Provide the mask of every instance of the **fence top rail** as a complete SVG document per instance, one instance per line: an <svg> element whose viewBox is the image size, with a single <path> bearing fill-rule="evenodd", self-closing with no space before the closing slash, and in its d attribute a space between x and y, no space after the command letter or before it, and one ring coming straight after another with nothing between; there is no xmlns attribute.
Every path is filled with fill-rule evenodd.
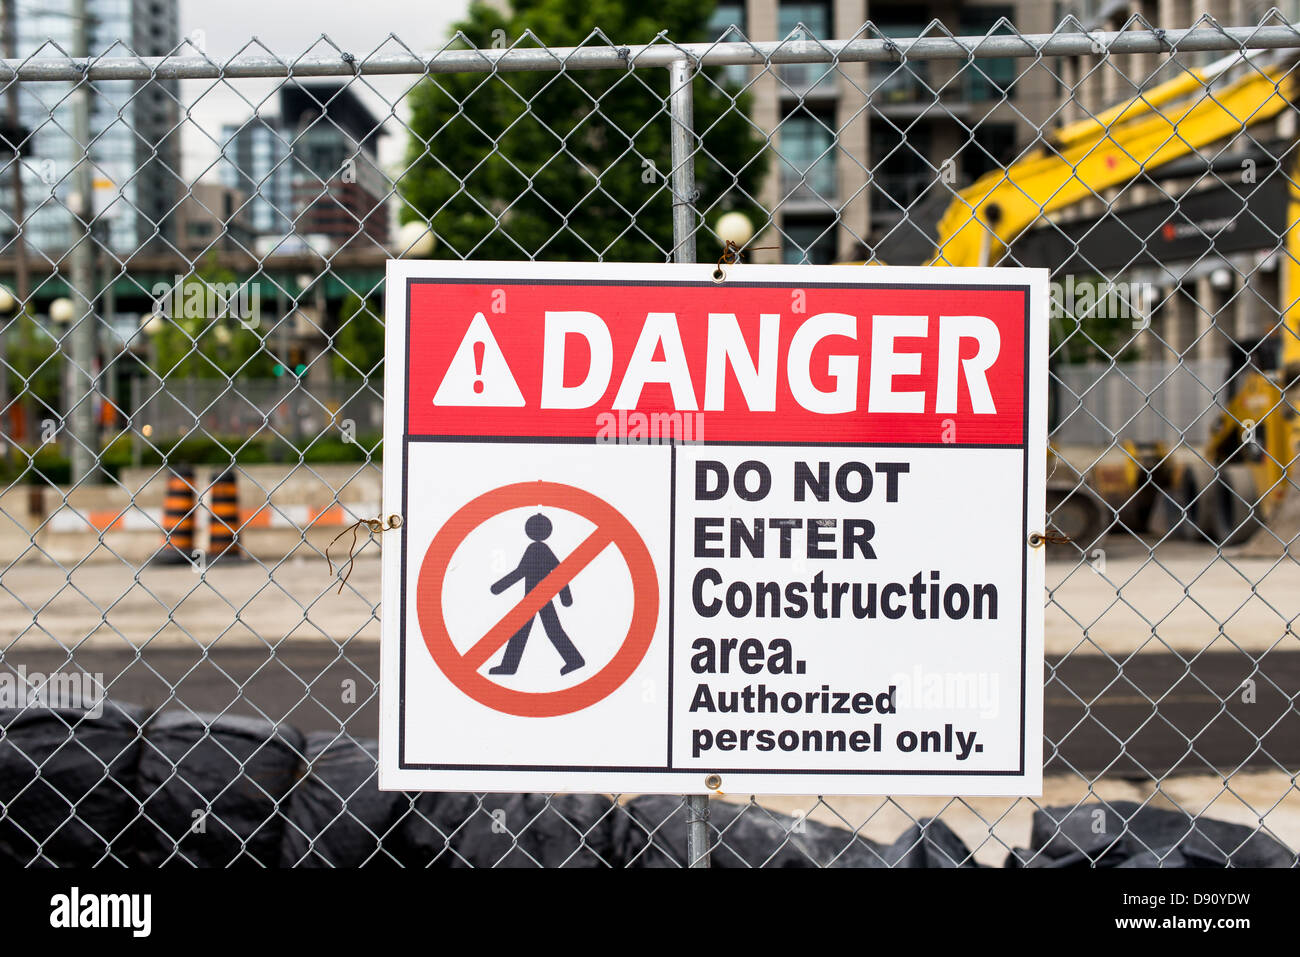
<svg viewBox="0 0 1300 957"><path fill-rule="evenodd" d="M269 54L241 54L221 62L205 56L106 56L86 58L47 56L0 60L0 81L39 82L89 80L209 79L557 71L665 67L682 58L703 65L751 65L985 58L1067 56L1103 56L1118 54L1300 49L1300 24L1224 27L1203 25L1183 30L1080 31L967 37L925 36L909 39L797 40L677 44L665 38L653 44L454 50L445 49L430 56L382 53L360 56L341 50L333 55L306 55L288 59ZM868 24L857 35L875 30ZM326 36L320 41L339 48Z"/></svg>

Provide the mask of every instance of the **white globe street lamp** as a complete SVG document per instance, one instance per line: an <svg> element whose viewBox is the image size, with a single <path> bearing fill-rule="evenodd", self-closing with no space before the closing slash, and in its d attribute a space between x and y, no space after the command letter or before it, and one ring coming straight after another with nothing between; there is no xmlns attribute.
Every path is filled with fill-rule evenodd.
<svg viewBox="0 0 1300 957"><path fill-rule="evenodd" d="M164 324L163 318L156 312L149 314L142 319L140 323L141 330L148 336L155 336L162 331Z"/></svg>
<svg viewBox="0 0 1300 957"><path fill-rule="evenodd" d="M61 297L51 302L49 309L49 316L52 321L61 325L69 323L74 317L76 311L73 303L69 298Z"/></svg>
<svg viewBox="0 0 1300 957"><path fill-rule="evenodd" d="M728 242L734 243L737 247L742 247L754 236L754 228L747 215L735 211L726 213L719 218L715 225L715 230L724 247Z"/></svg>
<svg viewBox="0 0 1300 957"><path fill-rule="evenodd" d="M426 258L431 255L436 245L436 238L430 226L423 222L413 221L403 225L399 231L397 250L400 255L406 258Z"/></svg>

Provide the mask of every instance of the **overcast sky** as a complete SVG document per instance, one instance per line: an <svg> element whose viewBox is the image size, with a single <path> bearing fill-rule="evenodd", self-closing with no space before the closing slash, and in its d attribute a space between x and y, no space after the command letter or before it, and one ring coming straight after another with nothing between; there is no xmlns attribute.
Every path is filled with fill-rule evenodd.
<svg viewBox="0 0 1300 957"><path fill-rule="evenodd" d="M218 61L236 54L256 38L269 52L287 58L313 52L323 55L334 51L320 38L324 33L339 47L361 58L379 48L396 54L404 50L388 36L394 34L415 53L430 54L444 45L450 25L464 15L469 0L179 0L181 36L201 36L207 54ZM273 94L276 81L237 80L229 82L183 81L182 96L193 122L186 125L183 141L185 178L215 178L215 170L207 172L218 154L222 124L242 121L261 103L266 112L279 112ZM355 88L377 114L387 114L397 102L399 118L406 107L397 101L415 82L414 76L369 78L355 82ZM389 135L381 143L381 159L386 165L400 162L406 140L398 121L388 120Z"/></svg>

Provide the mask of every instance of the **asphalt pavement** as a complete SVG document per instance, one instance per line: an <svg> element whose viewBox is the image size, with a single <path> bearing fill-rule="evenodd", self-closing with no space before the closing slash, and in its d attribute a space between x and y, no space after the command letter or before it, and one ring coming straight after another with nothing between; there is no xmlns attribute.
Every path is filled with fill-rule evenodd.
<svg viewBox="0 0 1300 957"><path fill-rule="evenodd" d="M1045 689L1045 772L1137 778L1244 768L1282 770L1300 765L1300 713L1293 699L1300 682L1300 652L1274 650L1260 657L1241 652L1207 652L1184 658L1168 652L1133 655L1123 659L1093 653L1048 658ZM242 644L209 648L147 645L139 649L87 646L75 652L76 667L104 675L111 699L147 706L257 716L288 722L304 731L346 729L356 737L375 737L378 723L378 643L358 639L339 646L327 640L287 640L276 647ZM4 666L44 672L70 669L66 654L18 647L3 655Z"/></svg>

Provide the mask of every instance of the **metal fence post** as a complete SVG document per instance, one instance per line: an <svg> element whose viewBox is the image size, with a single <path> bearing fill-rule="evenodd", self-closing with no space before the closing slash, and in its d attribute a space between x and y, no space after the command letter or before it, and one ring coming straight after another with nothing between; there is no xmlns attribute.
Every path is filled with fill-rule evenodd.
<svg viewBox="0 0 1300 957"><path fill-rule="evenodd" d="M692 83L694 68L690 60L678 59L670 65L670 96L669 101L671 128L670 134L671 182L673 201L673 261L679 263L694 263L696 259L696 213L695 209L696 191L694 168L693 94Z"/></svg>
<svg viewBox="0 0 1300 957"><path fill-rule="evenodd" d="M88 78L81 78L73 92L74 151L72 247L69 256L69 298L74 305L73 319L68 333L70 361L67 417L70 435L70 485L75 486L87 480L95 482L100 454L93 404L97 376L95 371L96 355L95 278L94 273L95 241L92 235L93 203L93 172L90 154L92 89ZM74 52L81 57L89 56L89 30L85 0L77 0L73 7Z"/></svg>
<svg viewBox="0 0 1300 957"><path fill-rule="evenodd" d="M694 263L696 259L696 227L694 157L693 102L692 81L695 70L693 63L686 58L671 62L669 107L671 127L670 142L673 207L673 261L679 263ZM705 795L686 795L687 859L688 867L710 867L708 828L709 814L709 796Z"/></svg>

